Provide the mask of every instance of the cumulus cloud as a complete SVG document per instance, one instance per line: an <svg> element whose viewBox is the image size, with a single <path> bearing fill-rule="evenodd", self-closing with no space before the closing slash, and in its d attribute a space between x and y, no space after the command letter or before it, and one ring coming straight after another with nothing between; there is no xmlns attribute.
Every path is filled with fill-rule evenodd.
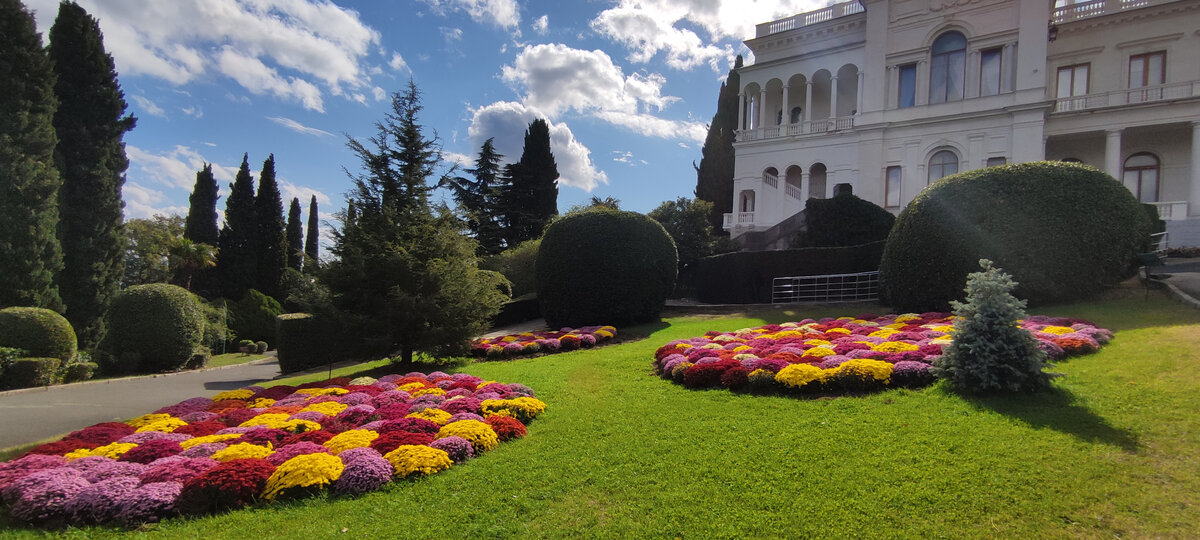
<svg viewBox="0 0 1200 540"><path fill-rule="evenodd" d="M217 67L219 71L233 79L252 93L257 95L270 94L286 99L300 102L306 109L324 112L324 107L320 90L313 84L297 77L281 77L275 69L268 66L256 57L242 54L226 46L217 56Z"/></svg>
<svg viewBox="0 0 1200 540"><path fill-rule="evenodd" d="M408 68L407 63L403 57L398 53L393 52L393 53L389 61L389 66L394 70L400 71Z"/></svg>
<svg viewBox="0 0 1200 540"><path fill-rule="evenodd" d="M505 156L504 162L514 162L520 158L524 143L523 134L532 121L547 116L534 108L515 102L501 101L475 109L468 132L474 147L480 147L486 139L493 138L496 151ZM565 123L548 122L551 140L551 149L555 157L560 175L559 185L571 186L590 192L599 185L608 183L608 175L596 168L591 159L590 150L577 139Z"/></svg>
<svg viewBox="0 0 1200 540"><path fill-rule="evenodd" d="M327 131L305 125L295 120L284 117L272 116L266 118L269 120L288 129L298 133L317 136L332 136L333 134Z"/></svg>
<svg viewBox="0 0 1200 540"><path fill-rule="evenodd" d="M540 35L545 35L548 31L548 15L542 15L542 16L534 20L532 24L532 28Z"/></svg>
<svg viewBox="0 0 1200 540"><path fill-rule="evenodd" d="M290 205L290 201L294 198L299 200L304 211L307 212L308 207L311 197L315 196L318 203L318 210L322 207L328 208L332 208L332 198L328 195L314 188L298 185L284 178L280 178L278 182L282 201L285 209Z"/></svg>
<svg viewBox="0 0 1200 540"><path fill-rule="evenodd" d="M186 215L188 208L184 207L164 205L168 198L159 190L147 188L135 182L130 181L125 183L122 191L123 199L125 203L124 213L125 219L143 219L150 218L157 214L172 215Z"/></svg>
<svg viewBox="0 0 1200 540"><path fill-rule="evenodd" d="M146 114L166 118L167 116L164 110L152 101L149 99L139 95L132 95L130 97L139 108Z"/></svg>
<svg viewBox="0 0 1200 540"><path fill-rule="evenodd" d="M443 16L452 11L460 11L465 12L477 23L489 23L498 27L511 29L517 27L520 22L519 8L515 0L424 0L435 12Z"/></svg>
<svg viewBox="0 0 1200 540"><path fill-rule="evenodd" d="M142 177L152 180L159 185L191 191L194 186L196 173L203 168L204 164L212 162L195 150L187 146L177 145L172 150L158 154L152 153L132 145L126 145L126 152L131 164L142 172ZM237 167L226 167L212 164L213 172L219 184L223 181L232 180L237 171Z"/></svg>

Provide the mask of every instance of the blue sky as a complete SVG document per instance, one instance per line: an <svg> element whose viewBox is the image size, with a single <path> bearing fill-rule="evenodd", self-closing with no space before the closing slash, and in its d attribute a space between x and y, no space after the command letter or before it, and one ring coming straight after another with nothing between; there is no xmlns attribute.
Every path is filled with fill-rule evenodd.
<svg viewBox="0 0 1200 540"><path fill-rule="evenodd" d="M423 95L422 121L428 135L439 135L448 162L460 161L469 166L484 140L495 136L497 149L513 161L520 157L524 127L536 117L551 123L552 145L560 170L560 212L595 196L618 198L625 209L646 212L668 199L691 195L706 126L714 112L719 85L737 53L748 55L741 40L753 35L754 24L822 7L825 0L746 1L724 0L407 0L403 1L241 0L77 0L99 21L137 127L124 138L131 163L124 192L126 218L145 218L157 213L185 214L196 171L206 162L212 163L224 196L244 152L255 172L273 152L285 201L316 195L324 219L343 206L350 183L343 169L357 171L359 164L346 148L346 137L367 138L390 106L390 96L413 78ZM57 12L57 0L25 0L45 38Z"/></svg>

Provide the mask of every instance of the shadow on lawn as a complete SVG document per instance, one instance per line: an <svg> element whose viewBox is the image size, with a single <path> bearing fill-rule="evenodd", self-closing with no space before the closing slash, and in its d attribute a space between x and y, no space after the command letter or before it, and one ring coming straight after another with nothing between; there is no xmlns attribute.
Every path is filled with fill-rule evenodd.
<svg viewBox="0 0 1200 540"><path fill-rule="evenodd" d="M1022 422L1035 429L1046 428L1068 434L1086 442L1095 442L1116 446L1127 452L1135 452L1141 447L1136 433L1112 426L1108 421L1081 404L1075 394L1065 389L1056 387L1049 391L1016 396L1000 395L966 397L967 401L976 407L994 411Z"/></svg>

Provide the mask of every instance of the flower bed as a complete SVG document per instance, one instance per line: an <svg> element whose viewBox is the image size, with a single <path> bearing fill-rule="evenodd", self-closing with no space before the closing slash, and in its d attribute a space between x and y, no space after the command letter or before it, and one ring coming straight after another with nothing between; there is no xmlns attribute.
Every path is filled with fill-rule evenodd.
<svg viewBox="0 0 1200 540"><path fill-rule="evenodd" d="M526 435L526 425L546 408L527 386L486 381L469 375L435 372L307 383L299 386L253 387L219 393L211 398L193 398L123 423L107 422L73 432L60 440L38 446L20 458L0 464L0 496L13 517L36 525L51 526L115 523L132 527L173 515L220 512L250 504L304 496L327 488L337 494L358 494L374 490L395 479L432 474L496 448L499 443Z"/></svg>
<svg viewBox="0 0 1200 540"><path fill-rule="evenodd" d="M471 351L473 355L492 359L509 358L537 354L551 354L583 348L589 348L614 338L617 332L613 326L588 326L575 329L565 328L558 331L529 332L490 338L481 338L472 342Z"/></svg>
<svg viewBox="0 0 1200 540"><path fill-rule="evenodd" d="M788 391L814 393L876 390L888 387L919 387L932 383L936 378L930 367L951 341L956 317L946 312L879 316L869 313L853 317L813 319L725 332L709 332L701 337L669 342L657 350L653 365L657 375L692 388L722 387L737 390L768 391ZM1089 322L1077 319L1031 316L1019 323L1037 339L1039 348L1052 360L1096 351L1112 338L1112 333Z"/></svg>

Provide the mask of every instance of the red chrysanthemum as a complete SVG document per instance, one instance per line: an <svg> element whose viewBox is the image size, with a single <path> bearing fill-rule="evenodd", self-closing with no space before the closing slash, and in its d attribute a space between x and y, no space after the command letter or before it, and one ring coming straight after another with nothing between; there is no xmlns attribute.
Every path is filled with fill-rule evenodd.
<svg viewBox="0 0 1200 540"><path fill-rule="evenodd" d="M735 360L720 360L711 364L693 365L685 370L683 384L688 387L693 388L702 388L718 386L724 372L735 367L741 367L740 362Z"/></svg>
<svg viewBox="0 0 1200 540"><path fill-rule="evenodd" d="M26 455L32 454L53 455L64 455L75 450L84 448L89 449L95 448L102 445L96 443L77 440L72 440L64 439L58 441L42 444L28 451Z"/></svg>
<svg viewBox="0 0 1200 540"><path fill-rule="evenodd" d="M383 455L388 453L402 445L428 445L434 441L434 435L422 432L396 431L391 431L382 434L377 438L371 442L370 447Z"/></svg>
<svg viewBox="0 0 1200 540"><path fill-rule="evenodd" d="M267 481L277 467L263 459L235 459L218 465L185 482L180 497L180 508L189 513L204 513L218 511L240 507L254 502L265 486Z"/></svg>
<svg viewBox="0 0 1200 540"><path fill-rule="evenodd" d="M517 419L510 417L496 415L486 418L485 422L495 431L500 441L503 442L522 437L526 435L526 427Z"/></svg>
<svg viewBox="0 0 1200 540"><path fill-rule="evenodd" d="M380 434L392 431L402 431L421 432L435 434L439 431L440 426L432 421L422 418L405 418L386 422L377 430Z"/></svg>
<svg viewBox="0 0 1200 540"><path fill-rule="evenodd" d="M733 389L738 389L748 385L748 375L750 371L742 366L737 367L733 367L725 371L721 376L720 383L722 387Z"/></svg>
<svg viewBox="0 0 1200 540"><path fill-rule="evenodd" d="M148 441L137 446L122 454L117 460L120 461L148 464L160 458L176 455L184 450L179 443L171 440L158 439Z"/></svg>
<svg viewBox="0 0 1200 540"><path fill-rule="evenodd" d="M217 421L203 421L189 424L175 429L172 433L179 433L189 435L193 437L200 437L214 434L222 429L228 427L225 423Z"/></svg>
<svg viewBox="0 0 1200 540"><path fill-rule="evenodd" d="M323 429L289 435L280 442L279 446L284 446L294 444L300 442L310 442L318 444L322 444L332 438L335 434Z"/></svg>

